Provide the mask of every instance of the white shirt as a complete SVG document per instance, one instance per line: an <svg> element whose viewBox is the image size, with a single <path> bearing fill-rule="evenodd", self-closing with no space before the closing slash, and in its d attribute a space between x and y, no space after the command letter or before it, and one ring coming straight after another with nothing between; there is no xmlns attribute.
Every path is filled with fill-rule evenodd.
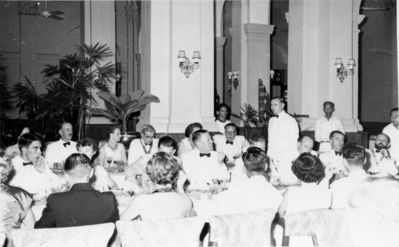
<svg viewBox="0 0 399 247"><path fill-rule="evenodd" d="M46 151L45 158L48 165L51 166L55 163L64 163L67 158L73 153L77 153L76 142L70 141L69 140L70 145L64 145L65 142L61 139L48 145Z"/></svg>
<svg viewBox="0 0 399 247"><path fill-rule="evenodd" d="M229 189L216 196L210 201L209 210L211 214L230 214L261 210L270 209L276 212L280 205L282 200L282 195L268 182L264 176L256 175L238 184L238 183L233 186L229 187Z"/></svg>
<svg viewBox="0 0 399 247"><path fill-rule="evenodd" d="M19 155L15 157L11 160L11 162L14 168L15 172L16 172L20 171L23 167L23 163L27 162Z"/></svg>
<svg viewBox="0 0 399 247"><path fill-rule="evenodd" d="M392 123L388 125L383 129L383 133L389 136L391 146L389 150L390 152L391 157L397 161L399 161L399 129L396 129L393 125Z"/></svg>
<svg viewBox="0 0 399 247"><path fill-rule="evenodd" d="M216 120L215 121L218 127L218 131L223 134L224 134L225 130L224 126L225 128L225 124L226 125L232 122L229 120L225 120L227 121L222 122L218 119Z"/></svg>
<svg viewBox="0 0 399 247"><path fill-rule="evenodd" d="M351 194L355 189L362 185L366 183L368 178L369 178L368 174L362 169L358 169L349 173L350 174L346 177L333 182L331 185L331 190L333 194L333 204L332 204L334 208L338 208L347 207L347 204Z"/></svg>
<svg viewBox="0 0 399 247"><path fill-rule="evenodd" d="M201 189L208 189L208 184L212 183L212 179L229 179L229 174L227 168L224 164L220 164L218 160L219 159L218 154L214 151L210 151L210 157L204 156L200 158L200 152L196 149L193 150L182 155L182 161L183 169L187 177L190 182L190 188Z"/></svg>
<svg viewBox="0 0 399 247"><path fill-rule="evenodd" d="M272 117L270 120L268 130L268 156L275 160L279 160L285 157L289 160L294 160L297 153L297 142L299 134L299 130L298 125L295 119L284 111L279 114L279 117Z"/></svg>
<svg viewBox="0 0 399 247"><path fill-rule="evenodd" d="M286 215L308 210L315 209L329 208L331 205L331 193L326 187L320 186L315 183L305 183L303 182L301 186L297 187L289 187L285 193L284 198L286 206Z"/></svg>
<svg viewBox="0 0 399 247"><path fill-rule="evenodd" d="M33 165L28 165L24 166L21 164L22 167L19 167L16 171L15 175L10 182L10 185L22 188L32 194L36 194L39 193L45 195L51 193L51 190L55 189L61 186L62 181L59 177L52 172L46 164L42 164L46 167L43 172L39 172ZM14 158L16 164L21 160L25 162L19 155L19 159Z"/></svg>
<svg viewBox="0 0 399 247"><path fill-rule="evenodd" d="M233 158L239 156L241 157L242 153L245 152L249 145L248 141L246 140L244 136L236 135L233 141L233 144L227 144L226 141L226 137L223 135L216 135L214 136L214 140L216 147L216 151L218 152L222 152L226 155L229 160L233 160Z"/></svg>
<svg viewBox="0 0 399 247"><path fill-rule="evenodd" d="M343 171L346 173L343 156L341 155L335 154L337 153L333 150L330 150L330 151L323 153L320 154L320 159L326 168L334 168L338 171Z"/></svg>
<svg viewBox="0 0 399 247"><path fill-rule="evenodd" d="M329 141L329 137L331 132L337 130L342 132L345 133L344 130L342 123L337 117L333 116L328 120L325 116L323 116L316 121L315 132L315 140L319 142L324 141Z"/></svg>
<svg viewBox="0 0 399 247"><path fill-rule="evenodd" d="M142 155L149 154L153 154L157 153L158 149L158 139L154 138L153 141L152 145L145 145L140 137L131 141L129 148L128 155L128 163L129 165L137 161Z"/></svg>
<svg viewBox="0 0 399 247"><path fill-rule="evenodd" d="M373 150L367 150L370 155L372 156L366 161L370 163L368 164L370 167L369 171L376 172L377 172L388 175L389 174L395 176L399 171L397 165L398 165L396 160L395 162L394 158L384 157L381 152L377 152L377 149L374 148Z"/></svg>

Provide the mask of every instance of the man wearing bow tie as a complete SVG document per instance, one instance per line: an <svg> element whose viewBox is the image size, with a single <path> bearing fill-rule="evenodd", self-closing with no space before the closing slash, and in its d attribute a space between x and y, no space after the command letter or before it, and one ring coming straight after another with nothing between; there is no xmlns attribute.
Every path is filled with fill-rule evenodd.
<svg viewBox="0 0 399 247"><path fill-rule="evenodd" d="M141 131L141 138L132 140L129 147L128 156L128 165L131 165L136 162L139 158L143 157L145 160L149 160L150 157L154 154L158 152L158 140L159 139L155 138L156 132L153 126L148 124L147 124L145 125L144 125Z"/></svg>
<svg viewBox="0 0 399 247"><path fill-rule="evenodd" d="M233 162L235 158L240 158L243 152L245 152L249 145L248 141L246 140L244 136L238 135L237 134L237 126L233 123L229 123L224 127L225 129L225 135L218 135L214 136L215 143L217 152L223 152L228 160Z"/></svg>
<svg viewBox="0 0 399 247"><path fill-rule="evenodd" d="M222 163L224 156L220 156L217 152L213 151L213 142L211 137L209 133L205 130L199 130L194 132L192 136L192 140L195 147L194 149L182 155L182 159L183 169L186 174L189 181L191 189L208 189L212 182L213 179L229 179L229 174L226 166Z"/></svg>
<svg viewBox="0 0 399 247"><path fill-rule="evenodd" d="M383 133L377 134L377 136L374 148L370 150L366 150L370 157L368 160L369 164L366 164L366 167L370 167L370 173L381 173L387 175L389 174L394 176L398 174L399 171L397 165L397 161L391 157L389 150L390 146L390 137Z"/></svg>
<svg viewBox="0 0 399 247"><path fill-rule="evenodd" d="M273 164L277 169L279 178L282 183L289 183L297 180L296 176L293 174L291 169L292 161L297 158L297 142L299 134L299 130L298 125L295 119L284 111L285 102L283 98L276 97L271 100L271 108L275 116L270 119L268 130L268 149L267 154L271 159Z"/></svg>
<svg viewBox="0 0 399 247"><path fill-rule="evenodd" d="M63 122L65 123L62 123L59 130L60 140L59 140L48 145L47 147L45 156L47 164L52 168L54 164L54 163L58 163L63 164L68 156L72 154L73 153L77 153L76 142L71 141L73 134L73 129L71 124L67 122Z"/></svg>
<svg viewBox="0 0 399 247"><path fill-rule="evenodd" d="M332 170L335 174L339 175L335 178L337 179L347 175L347 172L344 165L343 153L342 153L344 145L345 138L345 134L342 132L337 130L330 133L330 138L331 150L320 154L320 158L326 168Z"/></svg>
<svg viewBox="0 0 399 247"><path fill-rule="evenodd" d="M50 193L54 189L61 186L61 183L58 178L49 168L44 161L44 159L41 155L41 141L39 137L33 134L25 134L20 137L18 144L20 149L21 155L15 157L12 161L15 170L15 174L9 184L21 188L32 194L34 200L39 200Z"/></svg>

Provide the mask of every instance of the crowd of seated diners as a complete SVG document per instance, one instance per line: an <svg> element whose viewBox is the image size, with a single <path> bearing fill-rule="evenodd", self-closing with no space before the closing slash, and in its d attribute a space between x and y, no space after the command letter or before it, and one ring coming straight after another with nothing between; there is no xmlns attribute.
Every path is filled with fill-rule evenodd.
<svg viewBox="0 0 399 247"><path fill-rule="evenodd" d="M379 219L383 225L399 222L399 174L398 163L399 136L398 107L390 111L391 123L377 135L374 147L367 148L353 143L345 143L345 130L340 120L333 115L335 108L334 103L328 101L323 104L324 116L315 123L315 138L301 134L295 119L284 111L284 100L275 97L270 104L274 115L268 124L268 138L261 136L253 136L248 139L238 134L238 127L229 120L229 107L223 104L219 107L216 122L220 132L210 133L198 122L188 125L180 142L167 135L156 138L156 130L148 123L141 128L141 137L133 140L127 150L120 142L121 128L113 125L107 132L109 138L98 145L91 137L72 142L73 131L72 124L67 122L61 123L59 130L60 139L44 146L40 136L24 128L16 143L0 149L0 232L6 237L5 246L12 246L14 241L12 232L21 229L32 229L76 227L125 221L159 221L173 219L199 217L204 220L204 227L198 239L205 242L204 235L212 232L212 216L225 216L267 210L274 216L269 220L270 232L264 233L271 245L285 245L284 240L294 227L299 232L318 224L310 216L293 226L290 219L317 210L355 212L345 219L361 215L357 219ZM391 243L378 241L378 234L388 234L385 239L399 240L398 228L385 227L362 238L363 244ZM322 228L331 229L333 223L325 222ZM122 205L120 198L121 193L127 201L126 205ZM34 213L36 205L43 205L39 213ZM123 176L122 183L116 178L115 173ZM124 244L114 237L114 245ZM355 229L363 229L361 224L358 220ZM319 150L313 150L316 140L319 144Z"/></svg>

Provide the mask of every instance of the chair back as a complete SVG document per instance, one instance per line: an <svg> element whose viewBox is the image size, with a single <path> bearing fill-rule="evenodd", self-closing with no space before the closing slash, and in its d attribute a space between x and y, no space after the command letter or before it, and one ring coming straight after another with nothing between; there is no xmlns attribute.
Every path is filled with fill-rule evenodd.
<svg viewBox="0 0 399 247"><path fill-rule="evenodd" d="M51 247L49 246L66 247L106 247L115 229L115 225L112 223L105 223L103 224L73 227L54 228L32 229L19 229L11 231L11 237L15 247Z"/></svg>
<svg viewBox="0 0 399 247"><path fill-rule="evenodd" d="M195 246L199 246L200 240L200 234L204 224L204 220L199 217L190 217L192 218L172 219L151 220L137 221L116 221L116 227L120 241L123 247L128 246Z"/></svg>
<svg viewBox="0 0 399 247"><path fill-rule="evenodd" d="M210 242L216 242L217 246L271 246L271 225L276 213L270 210L261 210L259 211L253 211L244 213L224 215L214 216L210 217Z"/></svg>
<svg viewBox="0 0 399 247"><path fill-rule="evenodd" d="M317 245L324 246L347 246L351 241L351 234L348 222L347 213L345 209L315 209L284 216L285 226L285 235L289 237L296 236L311 236L316 247Z"/></svg>

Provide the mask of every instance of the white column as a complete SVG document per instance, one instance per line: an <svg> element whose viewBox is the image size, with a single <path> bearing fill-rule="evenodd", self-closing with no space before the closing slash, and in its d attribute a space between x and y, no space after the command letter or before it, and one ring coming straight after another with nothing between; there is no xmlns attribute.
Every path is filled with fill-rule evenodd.
<svg viewBox="0 0 399 247"><path fill-rule="evenodd" d="M355 76L348 76L342 84L337 77L334 62L337 57L342 58L345 68L349 58L354 58L358 65L358 34L359 14L359 6L355 5L358 0L344 1L317 0L291 0L287 17L289 25L288 88L288 109L289 113L306 114L311 117L302 119L301 130L314 130L315 120L322 115L322 103L328 100L334 102L336 106L336 114L342 121L347 132L356 132L362 130L357 118L358 82L358 66L355 67Z"/></svg>
<svg viewBox="0 0 399 247"><path fill-rule="evenodd" d="M181 133L189 123L199 121L209 130L213 131L217 129L213 115L214 83L214 32L213 13L213 1L179 1L169 0L167 1L151 1L149 7L151 11L150 18L150 51L149 76L143 75L143 77L148 78L148 91L160 98L161 104L151 104L149 113L141 119L140 124L148 122L155 126L158 132L171 133ZM180 70L177 57L179 50L185 50L187 57L191 60L194 51L198 50L201 54L200 67L187 77Z"/></svg>
<svg viewBox="0 0 399 247"><path fill-rule="evenodd" d="M113 56L109 57L105 59L100 63L104 64L109 63L115 64L115 47L116 43L115 32L115 5L114 0L105 1L85 0L84 3L84 43L88 45L93 45L99 42L99 43L108 45L111 49ZM110 121L103 117L92 117L87 119L89 124L93 124L110 123ZM99 99L96 95L97 90L92 90L92 93L95 97L98 104L94 107L104 107L103 101ZM110 87L110 91L114 93L115 88L113 83Z"/></svg>
<svg viewBox="0 0 399 247"><path fill-rule="evenodd" d="M216 72L215 70L216 78L216 90L218 94L220 97L220 102L224 102L224 93L223 80L223 76L224 50L224 46L226 42L226 38L224 37L216 37L216 43L215 41L216 47Z"/></svg>

